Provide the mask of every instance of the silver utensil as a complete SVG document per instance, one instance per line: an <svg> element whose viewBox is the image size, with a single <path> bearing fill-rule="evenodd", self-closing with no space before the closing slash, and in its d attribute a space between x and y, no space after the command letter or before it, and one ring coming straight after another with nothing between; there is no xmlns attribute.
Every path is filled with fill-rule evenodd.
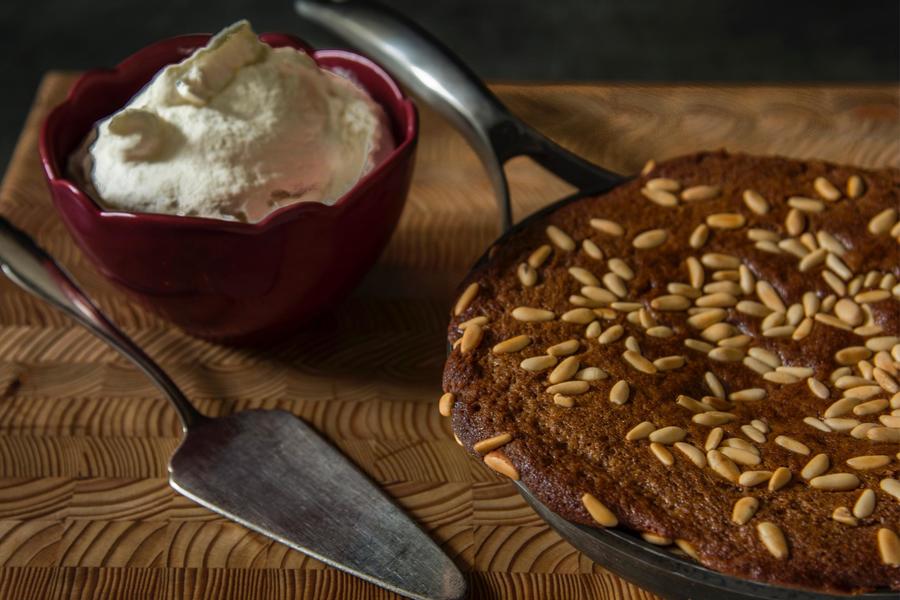
<svg viewBox="0 0 900 600"><path fill-rule="evenodd" d="M503 231L509 230L513 223L508 184L503 168L504 163L515 156L525 154L562 179L580 189L606 184L607 188L622 182L623 178L589 162L558 145L515 117L466 65L429 33L389 8L375 3L352 0L295 0L295 9L301 16L322 26L351 44L380 63L415 95L442 114L464 135L485 166L495 193Z"/></svg>
<svg viewBox="0 0 900 600"><path fill-rule="evenodd" d="M568 203L604 192L623 182L626 178L596 166L553 143L514 117L470 69L430 34L395 11L375 3L355 0L295 0L295 9L301 15L340 37L383 65L415 95L438 111L463 133L483 162L491 178L500 211L504 234L492 246L502 244L507 237L536 220ZM713 598L720 600L834 600L840 596L773 585L734 577L708 569L689 559L681 558L622 529L600 529L571 523L555 513L534 496L521 482L515 485L525 500L554 530L575 547L619 576L663 597L672 599ZM580 189L577 193L557 201L512 226L508 189L502 167L509 157L526 154L551 172ZM896 600L897 594L885 591L855 596L860 600ZM477 270L488 257L485 253L472 269Z"/></svg>
<svg viewBox="0 0 900 600"><path fill-rule="evenodd" d="M158 365L107 319L55 261L26 235L0 216L0 269L17 285L57 307L123 354L155 382L177 411L185 434L169 465L171 487L201 505L274 540L391 591L416 599L453 600L464 597L467 585L460 571L438 546L359 469L304 422L286 411L250 410L220 418L202 416Z"/></svg>

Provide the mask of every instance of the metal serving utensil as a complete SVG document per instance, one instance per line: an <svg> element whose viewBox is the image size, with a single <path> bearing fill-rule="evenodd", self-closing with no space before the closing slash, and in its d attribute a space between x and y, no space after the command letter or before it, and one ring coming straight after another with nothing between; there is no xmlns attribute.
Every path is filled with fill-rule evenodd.
<svg viewBox="0 0 900 600"><path fill-rule="evenodd" d="M170 484L175 490L205 507L281 543L384 588L415 599L453 600L464 597L467 585L460 571L437 545L361 471L314 430L289 412L277 410L249 410L221 418L208 418L199 412L160 367L108 320L58 264L21 231L0 216L0 269L17 285L63 311L129 359L159 387L178 413L185 435L169 464Z"/></svg>
<svg viewBox="0 0 900 600"><path fill-rule="evenodd" d="M439 112L461 131L482 160L489 174L499 206L504 234L494 244L502 244L507 237L565 204L607 191L627 179L594 165L555 144L516 118L459 58L423 29L398 13L377 3L357 0L295 0L295 9L301 15L342 38L384 66L414 94ZM599 529L569 522L552 511L532 494L520 481L515 481L519 492L532 508L566 540L589 557L618 575L662 597L675 599L710 598L722 600L824 600L846 597L778 586L730 576L707 568L689 559L679 557L622 529ZM515 155L527 155L549 171L578 188L578 192L551 204L513 225L503 164ZM896 595L888 591L854 596L860 600L879 600L896 599ZM474 271L489 258L487 251L473 266Z"/></svg>
<svg viewBox="0 0 900 600"><path fill-rule="evenodd" d="M508 184L503 168L504 163L515 156L526 155L557 176L580 189L604 190L621 183L625 178L593 164L561 147L514 116L465 64L431 34L393 10L377 3L352 0L295 0L295 9L303 17L324 27L376 60L413 93L439 112L464 135L485 166L495 193L503 232L511 228L513 221Z"/></svg>

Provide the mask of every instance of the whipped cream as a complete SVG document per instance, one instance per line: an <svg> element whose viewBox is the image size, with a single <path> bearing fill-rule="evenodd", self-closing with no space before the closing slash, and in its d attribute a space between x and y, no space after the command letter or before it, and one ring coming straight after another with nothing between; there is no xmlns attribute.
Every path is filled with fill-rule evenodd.
<svg viewBox="0 0 900 600"><path fill-rule="evenodd" d="M241 21L223 30L185 60L165 68L121 110L100 122L73 158L72 168L98 202L106 207L119 210L187 215L255 222L281 206L304 200L332 204L391 152L395 145L385 113L360 86L345 77L320 69L308 55L292 48L272 48L260 42L247 21Z"/></svg>

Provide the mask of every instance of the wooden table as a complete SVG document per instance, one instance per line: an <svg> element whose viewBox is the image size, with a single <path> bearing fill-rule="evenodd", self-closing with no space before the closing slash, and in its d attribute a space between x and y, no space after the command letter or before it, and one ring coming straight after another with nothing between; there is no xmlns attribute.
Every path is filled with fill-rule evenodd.
<svg viewBox="0 0 900 600"><path fill-rule="evenodd" d="M381 261L354 293L291 343L262 351L234 350L190 338L132 304L97 274L75 248L53 211L37 160L37 131L48 109L61 100L75 76L53 72L44 79L0 192L0 212L31 233L73 273L117 323L165 367L202 410L216 415L252 407L285 408L306 419L330 438L410 511L468 573L473 598L649 598L648 594L596 566L549 530L508 484L462 453L437 411L448 309L457 282L498 231L488 180L463 140L430 111L423 110L417 173L401 223ZM141 373L79 327L0 277L0 597L17 599L284 598L390 598L395 596L263 538L190 503L167 487L166 464L180 437L175 414ZM494 88L518 115L569 148L620 173L636 172L648 158L661 159L703 147L826 159L868 166L900 166L900 97L895 87L703 87L610 85L498 85ZM526 160L518 158L508 166L518 215L525 215L571 190Z"/></svg>

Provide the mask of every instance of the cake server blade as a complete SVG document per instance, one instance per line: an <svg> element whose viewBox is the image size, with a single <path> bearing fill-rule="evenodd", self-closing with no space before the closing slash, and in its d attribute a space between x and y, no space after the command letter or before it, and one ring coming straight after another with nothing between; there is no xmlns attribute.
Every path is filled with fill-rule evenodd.
<svg viewBox="0 0 900 600"><path fill-rule="evenodd" d="M466 585L458 569L436 544L351 462L302 421L284 411L252 410L194 425L175 453L169 465L171 486L190 499L243 525L329 564L396 592L414 598L458 598L464 595Z"/></svg>
<svg viewBox="0 0 900 600"><path fill-rule="evenodd" d="M179 415L185 434L169 464L170 482L174 489L205 507L292 548L387 589L411 598L426 600L455 600L465 595L467 585L460 571L439 547L359 469L308 425L287 411L249 410L216 419L203 416L156 363L106 318L60 266L25 234L0 216L0 270L23 289L57 307L126 356L162 390Z"/></svg>

